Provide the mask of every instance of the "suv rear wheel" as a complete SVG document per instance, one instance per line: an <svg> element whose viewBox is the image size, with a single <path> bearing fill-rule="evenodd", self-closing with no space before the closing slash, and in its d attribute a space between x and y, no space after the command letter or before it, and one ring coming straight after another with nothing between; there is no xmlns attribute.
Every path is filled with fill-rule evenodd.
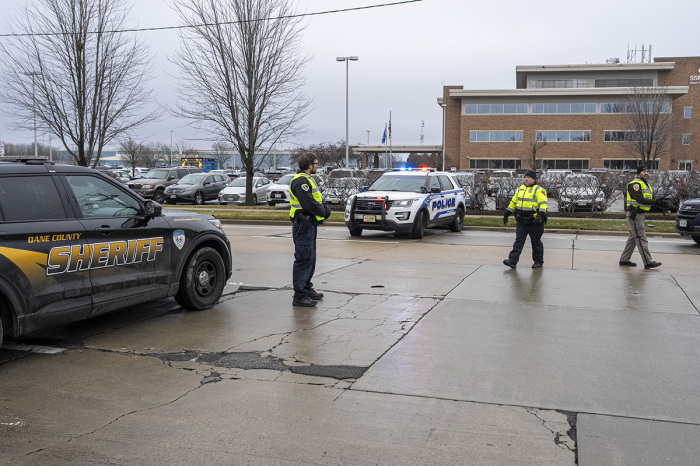
<svg viewBox="0 0 700 466"><path fill-rule="evenodd" d="M218 302L225 285L225 269L224 262L220 255L214 248L204 247L193 253L186 263L180 281L180 287L175 299L182 307L191 310L203 310L211 307Z"/></svg>
<svg viewBox="0 0 700 466"><path fill-rule="evenodd" d="M450 224L450 230L453 232L459 232L463 229L464 212L462 208L458 206L457 210L456 215L452 222Z"/></svg>

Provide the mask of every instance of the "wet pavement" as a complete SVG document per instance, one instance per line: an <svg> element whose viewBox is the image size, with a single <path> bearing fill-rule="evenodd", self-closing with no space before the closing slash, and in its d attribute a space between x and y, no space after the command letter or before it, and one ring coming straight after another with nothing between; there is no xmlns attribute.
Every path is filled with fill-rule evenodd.
<svg viewBox="0 0 700 466"><path fill-rule="evenodd" d="M372 232L353 239L342 226L320 228L315 286L326 295L317 308L292 308L291 271L293 247L287 226L226 225L234 250L235 271L218 306L203 312L183 312L171 298L68 326L19 342L7 342L0 351L0 464L355 464L694 464L700 451L700 312L700 291L696 276L700 247L682 237L650 237L650 250L663 267L652 270L616 266L625 237L545 233L545 269L532 270L528 245L515 271L501 265L512 244L514 232L429 230L423 241Z"/></svg>

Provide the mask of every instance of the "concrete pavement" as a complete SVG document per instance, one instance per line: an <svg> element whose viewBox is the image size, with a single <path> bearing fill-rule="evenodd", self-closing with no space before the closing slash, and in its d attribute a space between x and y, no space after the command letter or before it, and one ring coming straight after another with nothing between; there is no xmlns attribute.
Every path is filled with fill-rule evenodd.
<svg viewBox="0 0 700 466"><path fill-rule="evenodd" d="M527 245L518 268L511 271L500 264L513 243L513 232L465 231L457 234L433 230L421 241L372 232L352 239L344 228L322 227L315 285L327 295L316 309L291 307L291 244L288 226L225 226L234 247L235 271L225 297L213 310L184 314L171 299L63 328L33 342L67 349L60 354L38 354L16 349L0 351L0 462L18 464L112 463L207 464L449 464L695 464L700 448L694 440L700 433L700 293L696 277L699 246L680 238L650 238L653 257L665 264L658 270L617 267L624 237L545 233L545 269L532 270Z"/></svg>

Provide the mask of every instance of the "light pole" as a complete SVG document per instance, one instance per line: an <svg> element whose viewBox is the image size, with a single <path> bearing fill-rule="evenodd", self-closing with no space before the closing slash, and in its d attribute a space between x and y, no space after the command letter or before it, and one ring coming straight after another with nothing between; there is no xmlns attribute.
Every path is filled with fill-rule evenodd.
<svg viewBox="0 0 700 466"><path fill-rule="evenodd" d="M369 138L370 130L366 130L367 134L367 145L369 145Z"/></svg>
<svg viewBox="0 0 700 466"><path fill-rule="evenodd" d="M43 74L35 71L33 72L25 72L24 74L31 77L32 81L32 93L33 113L34 125L33 123L34 129L34 138L35 158L38 158L37 130L36 117L36 108L35 85L35 77Z"/></svg>
<svg viewBox="0 0 700 466"><path fill-rule="evenodd" d="M169 165L172 165L173 147L173 132L171 129L170 134L171 132L170 143L170 156Z"/></svg>
<svg viewBox="0 0 700 466"><path fill-rule="evenodd" d="M445 171L445 123L446 105L447 104L443 103L439 105L441 105L443 112L442 138L442 171Z"/></svg>
<svg viewBox="0 0 700 466"><path fill-rule="evenodd" d="M357 61L359 57L355 56L350 56L346 57L337 57L336 60L346 62L346 139L346 168L350 169L349 164L349 61Z"/></svg>

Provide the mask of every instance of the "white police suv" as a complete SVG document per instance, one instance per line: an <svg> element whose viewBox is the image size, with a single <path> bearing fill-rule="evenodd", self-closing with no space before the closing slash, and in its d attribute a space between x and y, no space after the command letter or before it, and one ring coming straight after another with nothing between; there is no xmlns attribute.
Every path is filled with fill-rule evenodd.
<svg viewBox="0 0 700 466"><path fill-rule="evenodd" d="M466 192L457 179L455 174L424 169L416 170L407 169L385 173L380 177L367 189L349 198L346 205L344 219L351 235L359 237L364 229L371 230L394 231L400 233L410 233L412 237L419 239L423 237L426 228L448 226L453 233L461 231L464 217Z"/></svg>

